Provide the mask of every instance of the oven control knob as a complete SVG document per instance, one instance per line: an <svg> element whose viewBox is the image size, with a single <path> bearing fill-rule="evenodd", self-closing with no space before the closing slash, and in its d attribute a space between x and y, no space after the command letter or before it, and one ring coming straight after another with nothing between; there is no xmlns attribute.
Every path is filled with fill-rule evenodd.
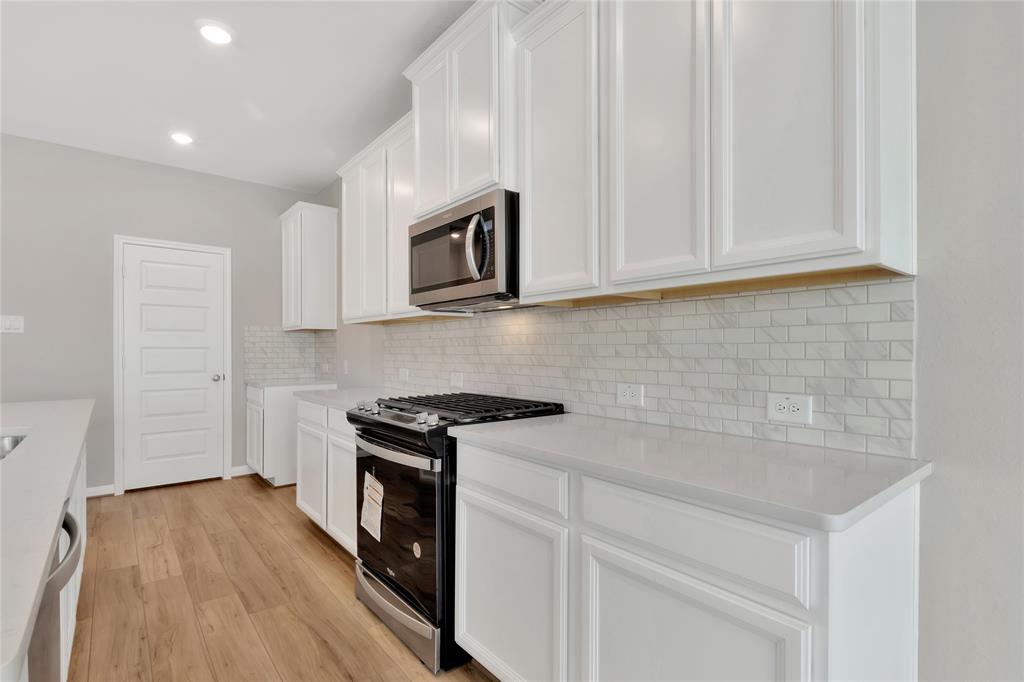
<svg viewBox="0 0 1024 682"><path fill-rule="evenodd" d="M426 420L426 424L429 426L436 426L439 422L439 418L437 414L428 414Z"/></svg>
<svg viewBox="0 0 1024 682"><path fill-rule="evenodd" d="M366 407L366 402L364 401L358 401L356 406L359 411L365 411Z"/></svg>
<svg viewBox="0 0 1024 682"><path fill-rule="evenodd" d="M372 415L378 415L380 412L380 406L375 402L371 404L370 403L369 409Z"/></svg>
<svg viewBox="0 0 1024 682"><path fill-rule="evenodd" d="M424 424L427 422L428 414L425 412L421 412L416 414L416 424Z"/></svg>

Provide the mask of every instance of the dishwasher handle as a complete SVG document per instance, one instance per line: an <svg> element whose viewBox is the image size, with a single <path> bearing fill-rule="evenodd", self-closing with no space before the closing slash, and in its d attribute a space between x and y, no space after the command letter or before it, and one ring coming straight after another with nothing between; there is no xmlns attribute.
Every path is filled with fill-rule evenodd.
<svg viewBox="0 0 1024 682"><path fill-rule="evenodd" d="M68 550L64 557L54 570L50 573L46 583L46 589L58 591L64 587L74 574L80 562L82 547L81 527L71 511L66 511L62 524L62 529L69 535L69 545Z"/></svg>

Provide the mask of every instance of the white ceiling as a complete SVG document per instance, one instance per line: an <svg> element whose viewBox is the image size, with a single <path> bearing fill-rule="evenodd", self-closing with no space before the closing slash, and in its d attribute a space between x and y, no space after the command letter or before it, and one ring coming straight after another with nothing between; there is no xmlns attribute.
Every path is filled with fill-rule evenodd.
<svg viewBox="0 0 1024 682"><path fill-rule="evenodd" d="M0 3L2 78L0 129L6 133L305 192L317 192L333 180L336 169L411 108L410 87L400 72L471 4L467 1L440 0L313 2L5 2ZM226 23L235 33L235 42L220 48L202 39L194 22L202 17ZM168 138L173 129L187 131L196 141L184 148Z"/></svg>

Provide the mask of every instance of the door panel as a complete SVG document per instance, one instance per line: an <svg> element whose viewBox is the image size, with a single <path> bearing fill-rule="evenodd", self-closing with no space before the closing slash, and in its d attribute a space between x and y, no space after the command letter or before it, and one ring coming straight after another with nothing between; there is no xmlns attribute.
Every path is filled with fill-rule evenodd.
<svg viewBox="0 0 1024 682"><path fill-rule="evenodd" d="M859 1L799 2L788 0L728 0L715 3L712 103L714 231L714 268L722 268L855 252L864 249L864 144L863 79L863 3Z"/></svg>
<svg viewBox="0 0 1024 682"><path fill-rule="evenodd" d="M604 103L610 138L607 186L609 193L608 235L610 282L621 283L707 271L710 222L707 197L708 141L706 113L710 38L707 4L701 0L663 2L619 0L601 5L604 43L608 48L607 73L608 93Z"/></svg>
<svg viewBox="0 0 1024 682"><path fill-rule="evenodd" d="M123 306L124 454L126 489L220 476L224 473L225 397L227 382L213 379L225 372L224 323L225 296L224 257L219 254L151 246L125 245L124 250Z"/></svg>
<svg viewBox="0 0 1024 682"><path fill-rule="evenodd" d="M454 200L498 181L498 161L496 119L498 76L497 6L495 6L468 27L451 47L453 130L452 189L450 198Z"/></svg>
<svg viewBox="0 0 1024 682"><path fill-rule="evenodd" d="M409 227L413 221L413 207L415 182L413 137L411 131L402 134L389 145L387 162L388 178L387 186L389 211L388 216L388 312L395 314L413 312L418 309L409 304L410 285L409 274L410 248Z"/></svg>
<svg viewBox="0 0 1024 682"><path fill-rule="evenodd" d="M581 540L583 614L582 618L583 680L807 680L810 676L810 625L709 584L584 535Z"/></svg>
<svg viewBox="0 0 1024 682"><path fill-rule="evenodd" d="M383 147L372 152L360 166L362 201L361 215L362 273L362 315L367 316L385 315L387 311L387 203L386 153Z"/></svg>
<svg viewBox="0 0 1024 682"><path fill-rule="evenodd" d="M327 439L326 433L310 427L300 422L297 426L297 444L296 448L297 464L296 505L316 523L322 527L325 523L325 512Z"/></svg>
<svg viewBox="0 0 1024 682"><path fill-rule="evenodd" d="M520 202L521 275L523 297L596 287L598 283L598 249L596 95L595 6L591 3L568 3L539 28L519 41L521 128L523 172Z"/></svg>
<svg viewBox="0 0 1024 682"><path fill-rule="evenodd" d="M560 680L567 678L568 640L567 608L568 529L522 511L459 485L456 490L456 641L500 679Z"/></svg>
<svg viewBox="0 0 1024 682"><path fill-rule="evenodd" d="M263 459L264 454L263 409L249 402L246 407L246 461L248 466L260 475L265 475Z"/></svg>
<svg viewBox="0 0 1024 682"><path fill-rule="evenodd" d="M363 315L363 307L362 303L364 268L361 252L362 252L362 179L358 166L341 178L341 203L342 221L341 225L342 255L342 314L343 320L357 319Z"/></svg>
<svg viewBox="0 0 1024 682"><path fill-rule="evenodd" d="M295 212L282 224L282 320L284 328L293 328L301 326L302 295L301 278L302 267L301 238L301 213Z"/></svg>
<svg viewBox="0 0 1024 682"><path fill-rule="evenodd" d="M448 199L448 152L449 130L448 107L448 65L446 55L442 57L412 83L413 96L415 152L415 206L417 215L424 215L446 203Z"/></svg>
<svg viewBox="0 0 1024 682"><path fill-rule="evenodd" d="M357 553L356 544L356 453L354 444L350 441L332 436L328 436L327 465L327 508L326 531L355 557Z"/></svg>

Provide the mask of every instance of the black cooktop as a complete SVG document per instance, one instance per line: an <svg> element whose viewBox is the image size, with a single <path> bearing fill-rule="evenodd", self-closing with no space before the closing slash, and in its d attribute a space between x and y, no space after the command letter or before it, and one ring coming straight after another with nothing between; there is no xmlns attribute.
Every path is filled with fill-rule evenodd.
<svg viewBox="0 0 1024 682"><path fill-rule="evenodd" d="M380 408L402 412L415 413L426 412L453 423L464 423L480 421L491 421L557 414L561 414L564 410L560 403L515 398L472 393L451 393L430 395L380 399L376 401Z"/></svg>

